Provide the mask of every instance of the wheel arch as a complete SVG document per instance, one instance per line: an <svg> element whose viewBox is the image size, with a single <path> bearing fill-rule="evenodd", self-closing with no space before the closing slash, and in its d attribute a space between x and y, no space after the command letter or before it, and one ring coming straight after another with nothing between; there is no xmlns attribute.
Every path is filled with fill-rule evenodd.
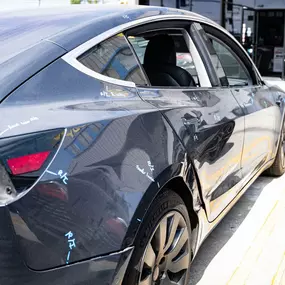
<svg viewBox="0 0 285 285"><path fill-rule="evenodd" d="M200 208L201 201L198 186L199 181L197 179L194 169L192 165L189 166L187 173L183 176L183 166L181 163L175 166L173 165L163 172L164 179L165 181L165 174L169 175L168 179L158 188L153 185L147 189L142 198L140 203L137 208L133 216L126 235L123 243L122 248L124 248L132 245L140 228L141 224L144 219L144 217L147 212L153 201L159 194L167 189L169 189L175 192L181 197L187 208L191 224L191 230L192 234L191 239L192 259L196 250L198 238L199 228L199 219L196 211Z"/></svg>

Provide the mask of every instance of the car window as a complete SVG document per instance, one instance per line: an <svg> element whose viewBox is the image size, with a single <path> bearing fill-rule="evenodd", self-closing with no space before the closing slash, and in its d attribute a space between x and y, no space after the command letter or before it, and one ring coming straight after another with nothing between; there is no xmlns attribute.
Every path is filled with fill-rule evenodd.
<svg viewBox="0 0 285 285"><path fill-rule="evenodd" d="M185 43L185 41L182 34L178 35L173 35L172 38L174 42L175 46L176 63L176 67L177 66L183 69L189 73L193 78L195 82L195 85L198 86L199 85L199 81L196 69L191 55ZM137 56L141 64L144 64L145 52L149 41L150 40L143 37L135 36L129 36L128 39L131 44L132 45Z"/></svg>
<svg viewBox="0 0 285 285"><path fill-rule="evenodd" d="M193 59L190 53L189 52L185 53L185 52L183 53L176 53L177 65L178 66L184 69L191 74L194 79L196 83L197 85L198 83L198 78L196 68L194 64Z"/></svg>
<svg viewBox="0 0 285 285"><path fill-rule="evenodd" d="M147 85L147 82L141 69L133 53L128 44L127 40L123 34L119 34L102 42L97 45L93 47L83 54L77 58L82 64L94 71L103 75L117 79L131 81L139 85Z"/></svg>
<svg viewBox="0 0 285 285"><path fill-rule="evenodd" d="M216 38L215 38L210 35L208 35L213 48L216 53L210 53L212 62L214 66L221 81L222 85L224 85L221 79L225 75L230 86L244 86L251 85L252 81L247 70L242 62L234 52L224 43Z"/></svg>

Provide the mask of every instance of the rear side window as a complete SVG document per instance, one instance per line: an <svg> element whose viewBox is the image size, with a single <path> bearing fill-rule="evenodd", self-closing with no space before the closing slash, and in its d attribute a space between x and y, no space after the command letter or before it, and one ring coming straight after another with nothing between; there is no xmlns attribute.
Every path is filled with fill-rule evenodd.
<svg viewBox="0 0 285 285"><path fill-rule="evenodd" d="M133 82L138 85L148 85L138 63L123 34L119 34L102 42L90 49L86 52L77 58L79 62L87 67L92 70L103 75L113 78Z"/></svg>

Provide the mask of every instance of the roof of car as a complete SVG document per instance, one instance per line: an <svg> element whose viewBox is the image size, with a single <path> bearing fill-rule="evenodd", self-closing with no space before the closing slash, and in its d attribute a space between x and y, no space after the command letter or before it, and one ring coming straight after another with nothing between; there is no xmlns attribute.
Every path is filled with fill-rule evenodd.
<svg viewBox="0 0 285 285"><path fill-rule="evenodd" d="M78 5L79 7L69 6L71 7L51 8L42 8L13 11L1 11L0 14L0 63L8 59L34 45L43 39L49 38L50 37L65 30L67 30L91 20L93 20L102 15L101 9L95 9L92 7L88 8L84 5ZM104 9L104 15L115 13L117 11L110 9Z"/></svg>

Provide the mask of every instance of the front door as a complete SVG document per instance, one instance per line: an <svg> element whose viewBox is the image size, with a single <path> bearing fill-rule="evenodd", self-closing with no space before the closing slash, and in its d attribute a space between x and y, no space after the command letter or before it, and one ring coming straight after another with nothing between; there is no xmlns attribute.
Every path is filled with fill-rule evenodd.
<svg viewBox="0 0 285 285"><path fill-rule="evenodd" d="M252 176L267 162L273 158L277 147L278 137L277 125L280 126L281 114L279 109L275 102L271 92L268 87L261 83L254 72L254 67L248 58L244 55L244 51L232 41L230 41L223 35L214 31L209 31L208 36L219 59L226 78L226 85L231 91L241 107L245 116L245 133L244 146L242 156L242 171L245 182Z"/></svg>

